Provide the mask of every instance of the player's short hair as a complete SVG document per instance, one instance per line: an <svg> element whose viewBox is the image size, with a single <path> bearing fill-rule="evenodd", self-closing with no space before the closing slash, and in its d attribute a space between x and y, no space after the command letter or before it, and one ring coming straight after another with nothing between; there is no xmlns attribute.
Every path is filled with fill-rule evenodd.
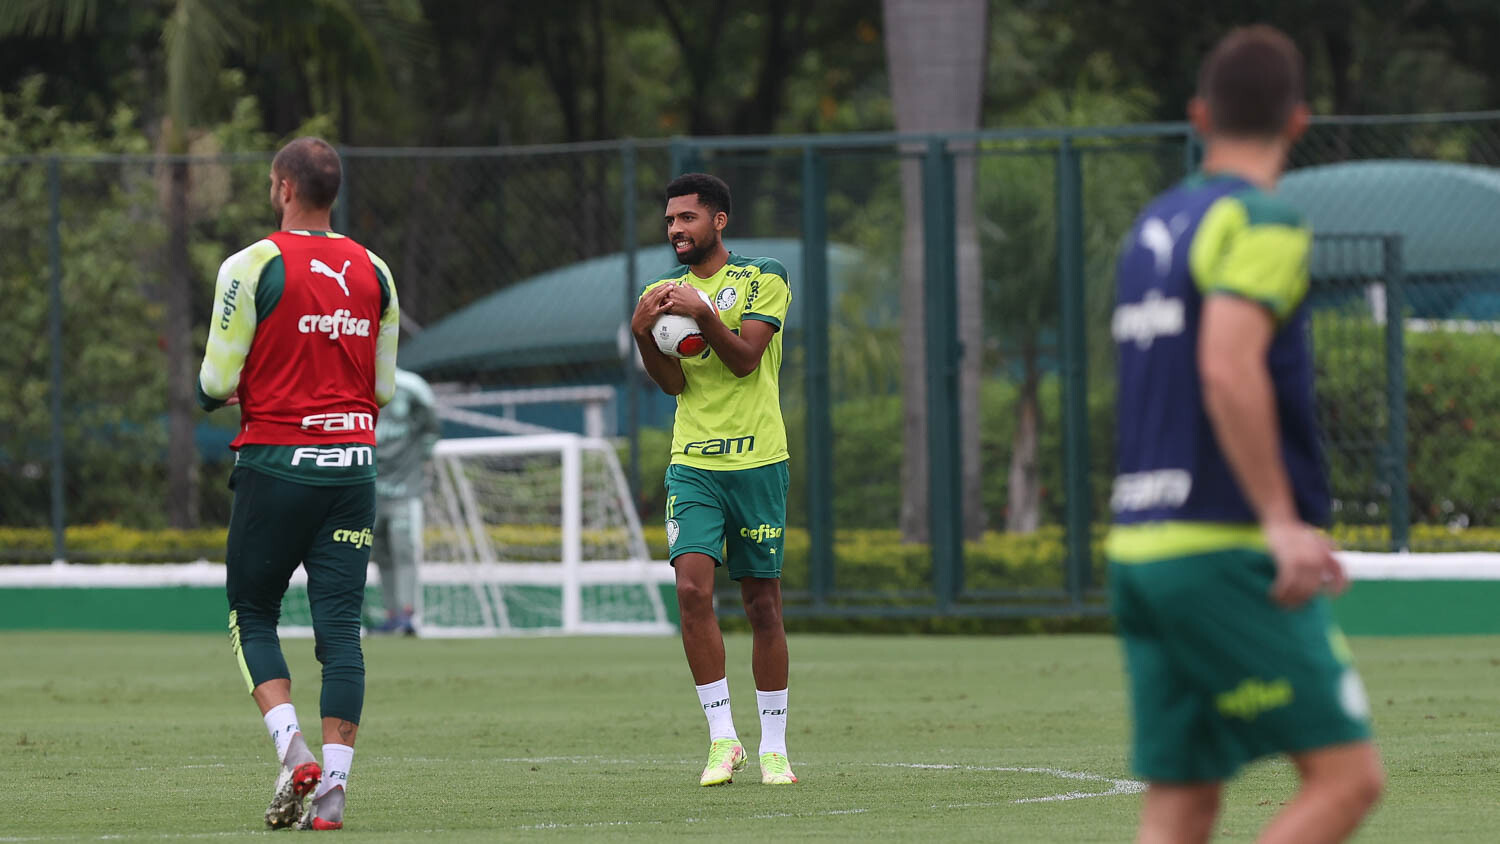
<svg viewBox="0 0 1500 844"><path fill-rule="evenodd" d="M341 185L342 169L340 157L335 149L321 138L308 136L295 139L284 146L273 159L272 170L282 178L292 181L297 198L307 206L317 209L329 209L336 199Z"/></svg>
<svg viewBox="0 0 1500 844"><path fill-rule="evenodd" d="M666 189L666 200L681 196L697 195L699 202L714 213L723 212L727 214L731 213L732 203L729 187L723 180L713 175L702 173L691 173L678 176L669 182Z"/></svg>
<svg viewBox="0 0 1500 844"><path fill-rule="evenodd" d="M1201 66L1198 79L1198 95L1206 102L1214 129L1227 135L1245 137L1269 137L1278 134L1304 96L1304 62L1301 53L1289 37L1273 27L1264 24L1236 28L1221 39Z"/></svg>

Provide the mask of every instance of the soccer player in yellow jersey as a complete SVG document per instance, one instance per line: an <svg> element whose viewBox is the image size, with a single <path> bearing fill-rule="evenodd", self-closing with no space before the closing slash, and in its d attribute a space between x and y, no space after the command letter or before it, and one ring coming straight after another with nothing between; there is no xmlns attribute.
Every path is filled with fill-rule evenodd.
<svg viewBox="0 0 1500 844"><path fill-rule="evenodd" d="M727 784L747 761L733 725L725 667L725 651L713 604L715 569L722 564L739 584L753 635L752 664L761 723L760 765L763 784L796 784L786 750L788 659L780 588L788 481L786 433L779 407L778 379L782 352L781 330L791 298L786 269L775 259L742 257L728 252L721 238L731 211L731 194L725 182L708 174L686 174L667 184L665 226L681 266L648 283L630 324L646 370L663 391L677 397L671 460L666 475L666 531L676 582L684 650L710 730L710 756L699 783L704 786ZM681 360L661 354L652 337L653 324L665 312L695 318L709 347L700 357Z"/></svg>

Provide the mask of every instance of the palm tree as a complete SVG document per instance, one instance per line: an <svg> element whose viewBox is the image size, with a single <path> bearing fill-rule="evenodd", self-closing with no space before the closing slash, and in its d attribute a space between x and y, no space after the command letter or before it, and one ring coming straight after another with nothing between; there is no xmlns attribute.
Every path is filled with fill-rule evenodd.
<svg viewBox="0 0 1500 844"><path fill-rule="evenodd" d="M884 0L885 36L896 129L904 133L978 129L986 71L988 35L988 3L984 0ZM925 372L921 178L916 162L903 164L902 185L904 216L901 301L903 314L902 345L904 349L902 498L900 525L904 541L927 540L929 499ZM975 168L973 155L959 155L955 161L959 337L967 351L960 366L960 453L971 457L963 462L962 484L965 534L972 537L983 531L984 519L980 490L979 435L979 395L982 334L980 252L975 213Z"/></svg>

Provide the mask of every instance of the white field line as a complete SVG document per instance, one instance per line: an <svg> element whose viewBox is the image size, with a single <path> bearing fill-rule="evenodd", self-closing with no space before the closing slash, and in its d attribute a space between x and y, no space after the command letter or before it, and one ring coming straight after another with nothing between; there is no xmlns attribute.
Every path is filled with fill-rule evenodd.
<svg viewBox="0 0 1500 844"><path fill-rule="evenodd" d="M953 771L1037 774L1061 779L1108 784L1109 788L1102 791L1071 791L1057 794L1006 801L934 805L941 808L976 808L1015 804L1067 801L1088 798L1140 793L1147 787L1140 781L1048 767L1022 766L984 766L930 763L889 763L867 762L866 766L918 770L949 770ZM494 762L518 764L661 765L694 765L695 759L640 759L579 755L553 756L499 757ZM459 760L442 757L403 757L381 756L373 760L406 764L449 764ZM193 765L161 766L162 769L197 769L230 767L223 763ZM135 770L154 770L153 766L141 766ZM797 767L814 767L804 762ZM0 843L15 840L0 838ZM860 808L849 813L867 811Z"/></svg>
<svg viewBox="0 0 1500 844"><path fill-rule="evenodd" d="M934 808L973 808L1015 804L1065 801L1087 798L1139 793L1145 790L1146 784L1135 780L1114 778L1086 772L1078 772L1046 767L978 766L943 764L904 763L868 763L874 766L916 769L1039 774L1058 778L1111 784L1107 791L1091 792L1072 791L1060 794L998 802L935 805Z"/></svg>
<svg viewBox="0 0 1500 844"><path fill-rule="evenodd" d="M1006 801L938 805L933 808L977 808L1016 804L1070 801L1080 799L1142 793L1147 784L1135 780L1047 767L987 766L923 763L871 763L862 763L869 766L923 770L953 770L973 772L1018 773L1043 775L1055 778L1108 784L1109 788L1103 791L1071 791L1057 794ZM575 755L567 756L506 757L495 760L504 763L553 764L639 765L647 764L686 765L696 764L694 759L630 759ZM413 759L385 757L381 761L446 763L454 760L442 759ZM813 766L799 762L798 767L804 768ZM854 813L866 811L862 809L849 812Z"/></svg>
<svg viewBox="0 0 1500 844"><path fill-rule="evenodd" d="M658 820L651 821L608 821L573 823L548 823L525 825L514 827L517 831L533 831L592 828L608 828L630 826L661 826L673 822ZM713 818L713 822L775 819L784 818L806 818L850 815L868 813L870 809L857 808L851 809L793 813L763 813L734 818ZM689 817L676 822L686 824L702 823L709 819Z"/></svg>
<svg viewBox="0 0 1500 844"><path fill-rule="evenodd" d="M1004 801L932 804L931 809L950 810L1065 801L1139 793L1145 790L1145 784L1135 780L1115 778L1097 774L1046 767L1016 766L984 766L928 763L889 763L867 762L866 766L918 770L1037 774L1061 779L1109 784L1105 791L1071 791L1057 794ZM570 764L625 765L660 764L693 765L694 759L620 759L595 756L567 756L500 757L497 762L519 764ZM598 829L633 826L659 826L674 822L652 820L641 821L552 822L514 826L516 831L535 831L581 829ZM815 812L754 814L735 819L716 818L715 820L759 820L785 818L822 817L864 814L872 811L864 807ZM457 760L429 757L375 757L384 762L443 764ZM159 838L189 839L265 833L250 833L242 831L151 836ZM0 837L0 844L18 844L22 842L64 840L73 836L40 836L36 837ZM200 768L227 767L222 763L210 765L170 766L174 768ZM675 822L685 824L702 823L703 818L689 817ZM114 840L130 836L109 835L89 840Z"/></svg>

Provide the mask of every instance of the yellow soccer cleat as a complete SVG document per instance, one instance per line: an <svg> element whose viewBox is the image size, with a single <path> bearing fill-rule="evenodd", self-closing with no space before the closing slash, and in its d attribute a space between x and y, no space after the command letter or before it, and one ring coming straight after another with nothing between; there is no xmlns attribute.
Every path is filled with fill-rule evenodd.
<svg viewBox="0 0 1500 844"><path fill-rule="evenodd" d="M700 786L713 786L731 783L733 774L744 769L747 763L747 755L741 743L736 739L719 739L713 741L710 748L709 758L700 780Z"/></svg>
<svg viewBox="0 0 1500 844"><path fill-rule="evenodd" d="M779 785L794 784L798 782L798 778L792 771L788 758L783 754L771 752L760 754L760 764L762 775L762 783L769 785Z"/></svg>

